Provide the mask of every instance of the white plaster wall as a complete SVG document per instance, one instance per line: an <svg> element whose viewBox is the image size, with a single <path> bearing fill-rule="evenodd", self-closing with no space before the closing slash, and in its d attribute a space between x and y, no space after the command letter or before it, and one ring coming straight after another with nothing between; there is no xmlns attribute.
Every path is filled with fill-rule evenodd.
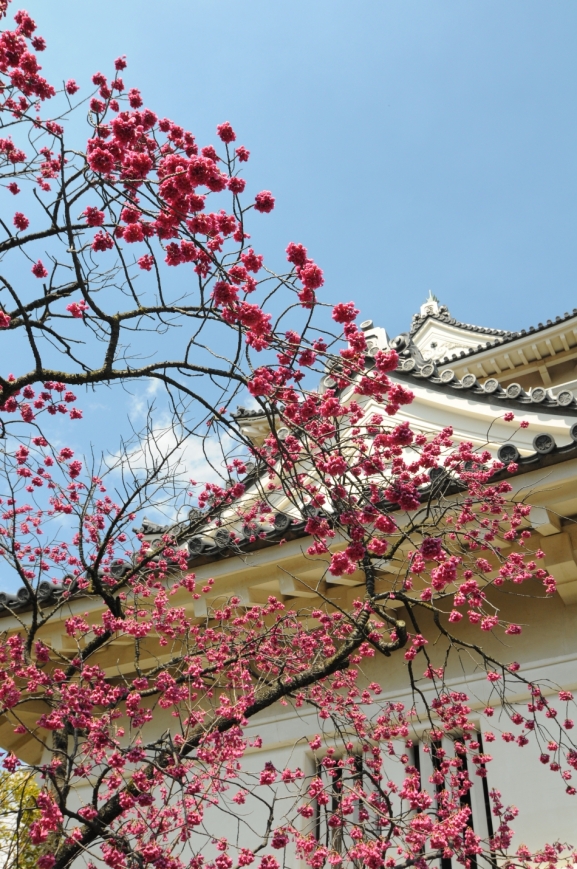
<svg viewBox="0 0 577 869"><path fill-rule="evenodd" d="M522 842L533 848L556 839L577 843L577 797L567 796L561 779L538 762L539 749L534 738L523 748L501 741L500 730L518 732L522 729L495 716L484 720L482 711L491 699L491 686L484 674L473 670L468 654L454 659L447 672L449 687L466 692L471 699L472 715L482 731L491 730L498 736L495 743L485 743L485 750L495 758L488 766L488 785L502 790L504 802L516 804L520 813L514 827L516 831L515 847ZM525 626L520 637L511 637L483 634L462 622L455 630L465 640L482 641L487 652L507 662L515 660L521 664L521 672L527 679L548 685L552 699L560 687L577 692L577 604L566 606L559 595L544 599L538 583L506 587L492 592L492 601L499 607L502 618ZM278 705L251 720L245 736L250 740L261 737L262 749L248 751L243 762L244 770L256 774L269 759L278 770L299 765L308 776L314 773L314 767L308 741L321 729L317 717L305 709L297 711ZM236 840L239 824L243 826L240 843L247 848L257 845L266 821L264 805L254 798L241 807L231 802L224 813L215 807L206 812L206 832L211 836ZM363 674L368 682L375 680L384 688L380 699L401 701L408 707L412 704L403 654L399 652L389 658L377 657L363 664ZM144 736L145 741L156 738L175 724L169 710L159 710ZM273 826L282 825L287 803L285 786L277 785L278 801ZM398 781L403 777L398 762L387 762L384 771L385 780ZM443 652L431 643L428 648L436 667L442 663ZM475 781L476 819L482 819L482 795ZM524 688L512 686L512 700L519 703L522 710ZM422 617L422 632L431 639L436 635L435 628ZM295 867L294 856L289 854L285 865ZM230 798L238 791L237 783L232 783ZM85 803L89 797L86 790L78 795ZM270 796L272 788L263 788L259 793ZM80 858L75 866L86 865L87 860ZM565 711L557 704L562 717ZM377 710L368 708L367 715Z"/></svg>

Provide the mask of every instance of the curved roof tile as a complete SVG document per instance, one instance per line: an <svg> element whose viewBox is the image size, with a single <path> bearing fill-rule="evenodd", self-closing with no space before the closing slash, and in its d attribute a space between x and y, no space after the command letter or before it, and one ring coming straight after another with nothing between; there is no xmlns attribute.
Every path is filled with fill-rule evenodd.
<svg viewBox="0 0 577 869"><path fill-rule="evenodd" d="M430 362L419 367L413 357L401 359L399 366L392 375L414 383L426 380L428 386L437 391L448 392L467 392L467 395L485 403L498 403L518 409L532 409L537 411L540 407L556 414L561 413L565 415L569 412L577 416L577 400L569 390L561 390L555 397L545 387L534 387L529 394L520 385L515 383L502 386L496 378L491 377L481 386L474 374L466 374L462 379L458 379L454 371L447 369L439 372L436 364Z"/></svg>

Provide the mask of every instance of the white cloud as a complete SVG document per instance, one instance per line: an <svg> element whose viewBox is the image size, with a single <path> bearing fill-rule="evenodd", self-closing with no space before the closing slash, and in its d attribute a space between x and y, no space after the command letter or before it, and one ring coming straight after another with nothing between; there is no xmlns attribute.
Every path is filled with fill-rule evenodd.
<svg viewBox="0 0 577 869"><path fill-rule="evenodd" d="M122 477L125 481L132 477L143 480L156 469L161 469L157 481L151 486L151 492L157 492L157 500L151 499L150 508L158 507L171 522L177 520L181 511L191 506L191 497L185 497L185 491L191 491L190 481L194 479L198 493L205 483L222 483L226 475L225 463L227 455L234 448L234 440L228 435L204 435L186 434L167 413L162 413L154 422L143 429L140 439L128 444L125 452L112 455L107 463L111 473L118 479Z"/></svg>
<svg viewBox="0 0 577 869"><path fill-rule="evenodd" d="M151 403L160 391L162 385L160 380L151 377L146 383L143 389L142 381L136 381L135 386L135 392L131 392L125 387L126 391L129 392L130 397L128 405L128 415L131 420L141 420L145 418Z"/></svg>

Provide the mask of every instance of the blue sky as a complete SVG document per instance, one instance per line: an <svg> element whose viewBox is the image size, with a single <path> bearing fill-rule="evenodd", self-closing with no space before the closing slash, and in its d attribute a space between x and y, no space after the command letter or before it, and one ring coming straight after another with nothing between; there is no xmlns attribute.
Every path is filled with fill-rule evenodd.
<svg viewBox="0 0 577 869"><path fill-rule="evenodd" d="M460 320L505 328L520 328L555 315L575 306L577 187L576 167L577 7L572 0L481 0L289 0L247 0L165 0L161 5L127 0L54 0L48 5L30 0L27 7L49 44L43 62L50 79L74 77L87 87L92 71L108 72L117 54L128 56L127 84L141 87L147 105L192 129L202 144L215 140L215 124L229 119L252 154L247 175L253 189L270 188L278 198L275 212L253 228L256 247L280 266L287 241L303 241L326 272L326 299L357 301L364 317L371 317L393 334L402 331L431 288Z"/></svg>
<svg viewBox="0 0 577 869"><path fill-rule="evenodd" d="M140 87L148 107L194 131L201 146L215 141L215 125L229 119L252 156L245 173L251 193L271 188L278 203L273 214L252 216L253 245L274 268L283 269L287 242L303 242L325 271L324 299L331 302L355 300L363 313L394 335L405 329L431 289L461 321L515 330L543 321L576 306L577 126L575 115L577 80L577 4L572 0L278 0L163 0L162 4L130 0L27 0L27 7L49 44L42 60L47 77L56 83L74 77L87 95L95 70L110 75L115 56L127 54L126 85ZM117 389L80 396L86 418L61 436L79 452L117 448L119 431L127 429L127 413L138 427L147 395L135 387L133 397ZM86 137L86 128L78 124L73 132Z"/></svg>
<svg viewBox="0 0 577 869"><path fill-rule="evenodd" d="M571 0L434 0L274 0L247 0L165 0L161 5L127 0L28 0L28 6L49 46L41 58L47 78L56 84L75 77L86 96L93 90L91 76L97 69L110 76L116 56L127 54L126 86L139 86L147 106L193 131L201 145L216 142L216 124L229 120L252 155L244 171L250 197L263 188L274 192L278 205L270 215L251 214L249 229L255 248L273 268L284 271L287 242L303 242L325 272L324 301L356 301L363 319L371 318L393 336L406 329L430 290L462 321L513 330L546 320L577 305L576 187L577 5ZM127 415L138 428L147 396L157 402L155 418L162 419L163 397L134 385L126 392L118 388L78 394L86 419L61 436L78 450L117 450L119 433L128 431ZM84 147L88 129L81 112L71 132L77 146Z"/></svg>

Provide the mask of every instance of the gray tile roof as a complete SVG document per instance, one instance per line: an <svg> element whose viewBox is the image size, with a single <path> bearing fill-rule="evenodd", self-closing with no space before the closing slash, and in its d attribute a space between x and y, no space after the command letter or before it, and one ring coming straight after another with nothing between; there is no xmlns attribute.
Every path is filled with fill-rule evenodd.
<svg viewBox="0 0 577 869"><path fill-rule="evenodd" d="M535 387L528 393L517 382L503 387L496 378L490 378L481 385L474 374L466 374L459 380L452 369L445 369L439 372L437 364L431 362L420 366L415 358L409 356L400 360L399 368L391 375L402 380L416 384L426 381L427 385L434 390L446 393L465 392L467 396L488 404L501 404L506 408L538 411L544 409L557 415L571 413L577 420L577 401L569 390L560 390L555 397L547 388Z"/></svg>

